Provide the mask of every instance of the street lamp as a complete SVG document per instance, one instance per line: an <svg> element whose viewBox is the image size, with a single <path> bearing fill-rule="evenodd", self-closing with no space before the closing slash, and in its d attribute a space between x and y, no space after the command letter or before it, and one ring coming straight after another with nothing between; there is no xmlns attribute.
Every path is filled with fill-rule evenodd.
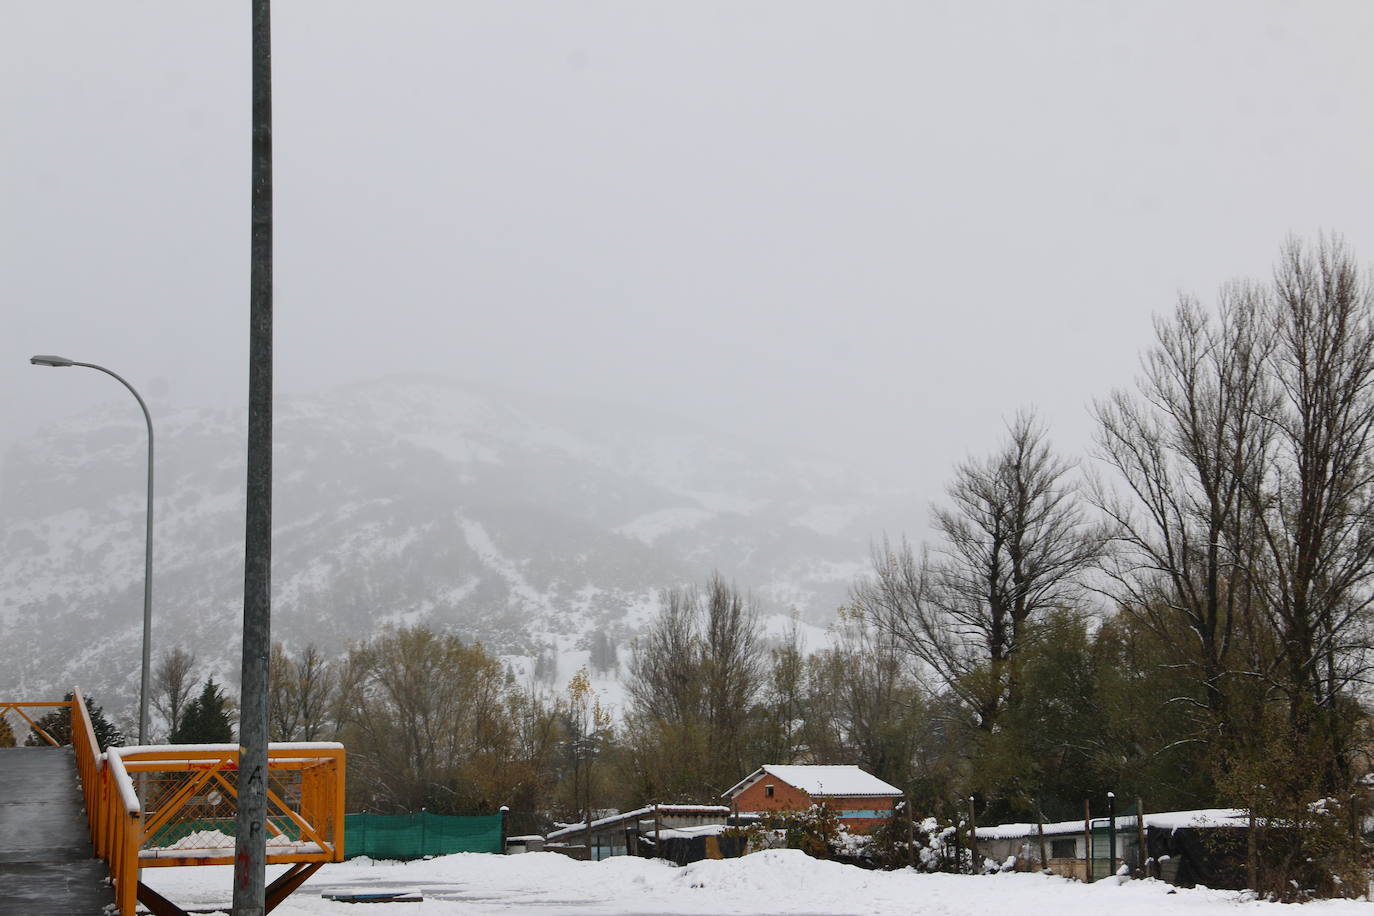
<svg viewBox="0 0 1374 916"><path fill-rule="evenodd" d="M147 427L148 441L145 551L144 603L143 614L142 665L139 708L138 744L146 744L149 720L148 702L149 698L153 533L154 438L151 417L145 402L131 384L118 374L104 367L90 363L76 361L53 355L34 355L29 362L34 365L52 367L68 367L75 366L95 369L116 379L133 394L143 412Z"/></svg>

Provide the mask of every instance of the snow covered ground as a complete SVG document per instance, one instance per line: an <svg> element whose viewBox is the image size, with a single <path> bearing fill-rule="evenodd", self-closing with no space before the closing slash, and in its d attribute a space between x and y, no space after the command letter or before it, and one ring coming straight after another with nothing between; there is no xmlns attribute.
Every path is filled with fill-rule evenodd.
<svg viewBox="0 0 1374 916"><path fill-rule="evenodd" d="M680 869L658 861L624 857L589 864L550 853L504 856L461 854L410 863L380 862L358 859L325 867L273 913L289 916L300 914L361 914L357 905L327 900L321 894L390 890L419 890L424 902L387 904L380 916L471 914L526 912L541 914L683 914L746 914L802 916L882 916L911 913L968 916L1013 913L1065 916L1152 916L1156 914L1297 913L1280 905L1246 901L1236 892L1177 889L1156 881L1104 881L1089 886L1044 875L1008 874L979 877L905 872L871 872L840 864L813 860L794 850L760 852L738 860L704 861ZM231 884L230 866L145 869L144 881L183 907L227 906ZM1374 913L1374 905L1363 901L1328 901L1304 906L1301 912L1331 916Z"/></svg>

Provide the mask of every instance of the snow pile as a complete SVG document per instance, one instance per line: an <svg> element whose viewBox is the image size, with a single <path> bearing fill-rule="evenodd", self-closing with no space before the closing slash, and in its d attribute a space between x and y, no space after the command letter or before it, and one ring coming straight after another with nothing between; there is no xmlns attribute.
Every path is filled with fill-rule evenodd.
<svg viewBox="0 0 1374 916"><path fill-rule="evenodd" d="M191 832L169 845L154 848L173 850L194 850L212 848L235 847L235 838L218 830L202 830Z"/></svg>
<svg viewBox="0 0 1374 916"><path fill-rule="evenodd" d="M1157 881L1110 880L1086 885L1042 874L1011 873L977 876L870 871L833 862L813 860L796 850L769 850L738 859L699 862L679 869L660 861L621 857L596 863L580 862L549 852L504 856L461 854L408 863L357 860L326 866L274 912L283 916L330 914L358 916L357 907L323 899L322 894L417 888L425 898L421 904L394 904L387 916L415 913L437 916L504 913L696 916L708 914L785 914L905 916L915 910L944 916L985 916L989 913L1053 913L1057 916L1151 916L1178 912L1205 916L1233 914L1243 898L1234 892L1176 889ZM231 866L147 869L143 879L181 907L227 906L232 884ZM1370 904L1358 901L1329 901L1305 905L1303 912L1312 916L1367 916ZM1277 904L1249 902L1246 909L1273 908L1274 916L1294 912ZM269 869L269 880L283 869Z"/></svg>

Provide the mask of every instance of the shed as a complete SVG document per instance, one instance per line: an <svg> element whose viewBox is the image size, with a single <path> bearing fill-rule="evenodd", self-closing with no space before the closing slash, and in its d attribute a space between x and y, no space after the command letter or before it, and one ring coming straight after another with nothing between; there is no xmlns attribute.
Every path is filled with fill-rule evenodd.
<svg viewBox="0 0 1374 916"><path fill-rule="evenodd" d="M1145 857L1165 857L1166 865L1160 875L1171 882L1190 883L1197 880L1194 873L1212 875L1212 866L1205 866L1191 843L1179 845L1185 836L1191 837L1199 830L1246 828L1248 820L1243 809L1197 809L1193 810L1144 814L1143 819L1148 848L1142 857L1139 847L1140 832L1136 815L1118 816L1115 820L1116 845L1113 856L1107 818L1096 817L1085 823L1082 819L1038 825L1034 823L1013 823L977 828L979 854L998 863L1014 857L1020 869L1048 868L1057 874L1084 880L1089 860L1085 832L1092 836L1091 860L1094 879L1105 878L1112 858L1134 869L1140 869ZM1048 862L1040 863L1039 836L1042 826Z"/></svg>
<svg viewBox="0 0 1374 916"><path fill-rule="evenodd" d="M590 825L591 849L586 851L588 827L586 823L569 824L546 835L546 851L562 851L559 846L578 849L577 856L597 860L620 855L654 854L651 849L641 850L639 846L641 836L651 839L657 830L698 827L705 825L724 825L731 809L718 805L662 805L647 806L593 820Z"/></svg>

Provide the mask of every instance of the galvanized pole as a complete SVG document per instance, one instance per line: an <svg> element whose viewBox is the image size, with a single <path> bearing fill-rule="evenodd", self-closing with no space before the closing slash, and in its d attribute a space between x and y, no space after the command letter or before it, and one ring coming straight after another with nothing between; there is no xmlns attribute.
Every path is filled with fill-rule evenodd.
<svg viewBox="0 0 1374 916"><path fill-rule="evenodd" d="M971 795L968 799L969 807L969 835L968 835L971 861L970 874L979 874L980 868L976 828L975 798Z"/></svg>
<svg viewBox="0 0 1374 916"><path fill-rule="evenodd" d="M1116 820L1115 797L1114 792L1108 792L1109 826L1109 876L1115 876L1117 869L1116 830Z"/></svg>
<svg viewBox="0 0 1374 916"><path fill-rule="evenodd" d="M237 825L232 916L262 916L265 912L265 884L267 781L268 662L271 640L272 433L273 334L270 0L254 0L252 16L252 124L249 403L248 423L243 644L242 648Z"/></svg>

